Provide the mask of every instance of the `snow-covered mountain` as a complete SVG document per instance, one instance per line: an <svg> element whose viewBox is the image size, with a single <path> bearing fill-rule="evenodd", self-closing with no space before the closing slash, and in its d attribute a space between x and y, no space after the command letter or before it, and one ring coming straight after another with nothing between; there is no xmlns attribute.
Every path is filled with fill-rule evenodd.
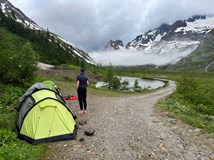
<svg viewBox="0 0 214 160"><path fill-rule="evenodd" d="M110 40L107 44L105 48L103 49L105 50L109 50L107 51L122 49L124 48L123 42L120 40L115 40L117 41Z"/></svg>
<svg viewBox="0 0 214 160"><path fill-rule="evenodd" d="M37 24L31 19L24 14L21 10L15 7L7 0L0 0L0 8L3 13L8 17L10 17L14 19L16 21L23 24L24 26L24 27L35 30L40 30L44 32L49 32L50 35L53 36L56 42L60 42L60 46L65 50L67 47L70 51L68 52L74 57L78 57L84 60L88 63L92 64L96 64L95 63L89 55L84 51L75 46L58 35L49 31L48 31ZM64 45L64 46L62 45L63 43ZM51 39L50 40L51 42Z"/></svg>
<svg viewBox="0 0 214 160"><path fill-rule="evenodd" d="M16 19L16 21L21 23L26 27L28 27L32 29L40 30L44 30L43 28L36 24L33 20L29 18L19 9L15 7L7 0L0 0L0 7L3 13L8 17L12 17Z"/></svg>
<svg viewBox="0 0 214 160"><path fill-rule="evenodd" d="M133 40L126 45L126 48L129 49L146 50L150 49L155 48L160 51L160 54L164 52L164 51L163 47L167 49L172 47L175 48L180 48L180 49L192 46L196 46L195 45L200 43L201 39L210 31L214 28L214 17L212 16L195 16L191 17L187 20L179 20L174 23L171 25L167 24L163 24L157 28L153 30L147 32L138 36ZM163 44L161 42L165 41Z"/></svg>
<svg viewBox="0 0 214 160"><path fill-rule="evenodd" d="M177 62L184 57L188 56L191 53L198 47L200 43L203 39L214 27L214 16L203 16L197 15L199 16L193 16L186 20L179 20L171 24L165 24L165 23L161 25L157 28L149 31L143 34L139 35L134 39L126 44L125 46L121 46L117 45L114 41L109 41L106 47L112 50L125 50L138 51L143 54L150 55L161 55L170 57L177 57L176 59L172 59L171 64L173 64Z"/></svg>
<svg viewBox="0 0 214 160"><path fill-rule="evenodd" d="M141 51L146 53L150 53L163 54L173 52L179 52L187 50L190 53L199 45L201 40L203 39L206 34L214 28L214 17L212 16L193 16L186 20L179 20L172 24L173 25L167 24L163 24L158 27L158 28L149 31L144 34L138 35L135 39L131 41L126 45L126 49L136 50Z"/></svg>

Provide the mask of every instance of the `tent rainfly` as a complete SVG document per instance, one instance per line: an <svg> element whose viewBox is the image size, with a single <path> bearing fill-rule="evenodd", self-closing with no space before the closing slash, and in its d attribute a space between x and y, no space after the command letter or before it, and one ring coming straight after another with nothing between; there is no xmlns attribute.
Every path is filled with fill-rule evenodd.
<svg viewBox="0 0 214 160"><path fill-rule="evenodd" d="M64 100L59 93L54 90L55 89L50 89L50 87L44 83L36 83L28 89L26 93L19 99L19 105L17 109L18 114L16 126L18 131L18 138L26 141L30 143L35 145L40 143L57 141L76 138L77 130L76 122L75 121L75 117L66 105Z"/></svg>

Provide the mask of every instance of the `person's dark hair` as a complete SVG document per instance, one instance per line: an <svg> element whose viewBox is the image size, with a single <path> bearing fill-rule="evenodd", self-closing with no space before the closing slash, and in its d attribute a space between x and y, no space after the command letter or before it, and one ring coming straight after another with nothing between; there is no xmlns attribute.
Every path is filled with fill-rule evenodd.
<svg viewBox="0 0 214 160"><path fill-rule="evenodd" d="M80 70L83 74L85 71L82 67Z"/></svg>

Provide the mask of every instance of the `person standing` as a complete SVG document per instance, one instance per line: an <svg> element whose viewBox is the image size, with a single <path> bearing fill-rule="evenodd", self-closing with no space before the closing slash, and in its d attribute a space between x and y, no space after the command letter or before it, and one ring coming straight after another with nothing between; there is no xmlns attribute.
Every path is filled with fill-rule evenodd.
<svg viewBox="0 0 214 160"><path fill-rule="evenodd" d="M77 76L76 81L76 86L78 98L80 109L79 113L82 114L82 113L86 113L87 107L87 100L86 102L87 94L87 85L89 85L89 83L87 75L85 75L85 71L82 67L80 70L80 74Z"/></svg>

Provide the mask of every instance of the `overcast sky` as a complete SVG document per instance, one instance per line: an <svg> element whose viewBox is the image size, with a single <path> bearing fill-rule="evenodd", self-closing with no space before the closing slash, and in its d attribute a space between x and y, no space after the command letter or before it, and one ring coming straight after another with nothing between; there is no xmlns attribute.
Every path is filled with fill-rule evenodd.
<svg viewBox="0 0 214 160"><path fill-rule="evenodd" d="M147 32L148 30L156 28L163 23L171 23L179 19L184 20L195 14L205 14L214 15L214 0L140 0L9 0L12 4L23 11L26 15L32 19L39 25L44 28L48 28L51 31L61 36L68 41L80 48L88 52L99 50L105 46L109 40L116 40L118 39L123 40L124 44L134 39L139 34Z"/></svg>

